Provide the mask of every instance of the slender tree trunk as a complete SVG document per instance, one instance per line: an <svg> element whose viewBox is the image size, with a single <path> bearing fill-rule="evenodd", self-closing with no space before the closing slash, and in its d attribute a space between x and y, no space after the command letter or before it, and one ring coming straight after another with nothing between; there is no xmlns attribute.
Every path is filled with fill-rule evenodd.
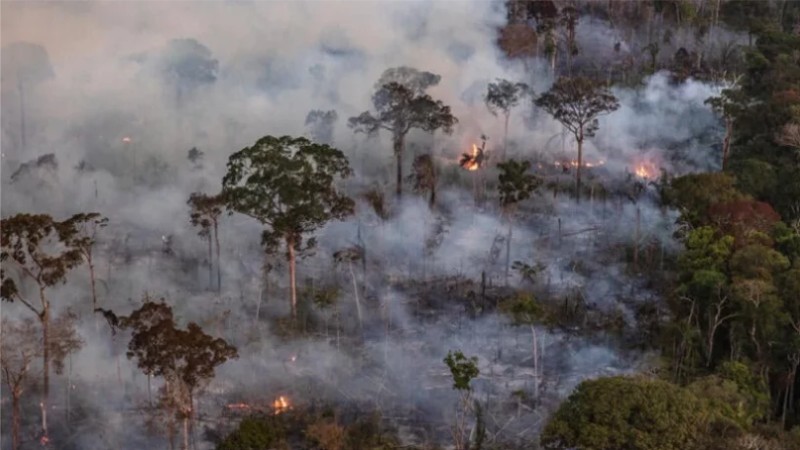
<svg viewBox="0 0 800 450"><path fill-rule="evenodd" d="M435 205L436 201L436 187L435 182L431 185L430 189L429 204L429 208L433 209Z"/></svg>
<svg viewBox="0 0 800 450"><path fill-rule="evenodd" d="M20 115L20 141L21 153L24 154L26 147L26 118L25 107L24 86L22 81L19 81L18 84L19 99Z"/></svg>
<svg viewBox="0 0 800 450"><path fill-rule="evenodd" d="M42 329L42 339L43 350L42 354L43 368L43 380L41 405L42 433L46 436L48 432L47 425L47 414L49 394L49 365L50 361L49 342L49 306L44 298L44 292L40 292L44 306L40 318Z"/></svg>
<svg viewBox="0 0 800 450"><path fill-rule="evenodd" d="M217 287L218 293L221 293L221 267L220 260L221 262L220 253L220 245L218 231L218 225L216 221L214 223L214 237L216 248L216 255L217 277Z"/></svg>
<svg viewBox="0 0 800 450"><path fill-rule="evenodd" d="M21 393L20 388L16 386L11 388L12 406L12 450L19 450L21 441L20 438L21 431L20 418L20 399Z"/></svg>
<svg viewBox="0 0 800 450"><path fill-rule="evenodd" d="M393 148L396 159L396 194L398 197L402 196L402 156L404 145L404 136L398 133L396 133L394 137L393 144Z"/></svg>
<svg viewBox="0 0 800 450"><path fill-rule="evenodd" d="M290 286L291 294L291 316L293 320L297 320L297 306L296 283L296 258L294 246L295 243L293 238L287 236L286 240L287 250L287 258L289 265Z"/></svg>
<svg viewBox="0 0 800 450"><path fill-rule="evenodd" d="M508 286L509 279L510 263L510 255L512 234L512 230L513 226L512 221L510 214L509 213L508 220L508 232L507 236L506 249L505 274L505 285Z"/></svg>
<svg viewBox="0 0 800 450"><path fill-rule="evenodd" d="M183 437L183 441L182 450L189 450L189 417L185 414L182 421L183 422L182 431Z"/></svg>
<svg viewBox="0 0 800 450"><path fill-rule="evenodd" d="M97 303L96 284L96 280L93 262L91 251L87 251L85 256L88 264L89 269L90 279L92 293L93 309L93 313L97 308Z"/></svg>
<svg viewBox="0 0 800 450"><path fill-rule="evenodd" d="M577 141L578 151L578 155L576 175L576 202L580 204L581 190L581 183L582 165L583 167L582 160L583 155L582 152L583 136L583 132L581 128Z"/></svg>
<svg viewBox="0 0 800 450"><path fill-rule="evenodd" d="M359 322L359 327L362 327L363 322L362 321L362 315L359 296L357 283L355 275L353 269L352 265L352 261L348 262L348 266L352 281L357 311L357 315Z"/></svg>
<svg viewBox="0 0 800 450"><path fill-rule="evenodd" d="M733 128L733 122L731 118L725 120L726 126L726 132L725 136L723 140L722 171L724 171L727 169L729 153L730 149L730 143L732 138Z"/></svg>
<svg viewBox="0 0 800 450"><path fill-rule="evenodd" d="M208 254L208 260L209 282L209 289L213 288L214 283L213 278L213 262L212 241L212 237L210 233L207 238Z"/></svg>
<svg viewBox="0 0 800 450"><path fill-rule="evenodd" d="M509 121L510 115L510 111L505 113L504 128L504 136L503 153L501 159L501 161L505 161L507 154L508 132Z"/></svg>
<svg viewBox="0 0 800 450"><path fill-rule="evenodd" d="M640 209L637 205L636 212L636 221L634 241L634 248L633 261L634 269L638 272L639 266L639 248L641 221Z"/></svg>

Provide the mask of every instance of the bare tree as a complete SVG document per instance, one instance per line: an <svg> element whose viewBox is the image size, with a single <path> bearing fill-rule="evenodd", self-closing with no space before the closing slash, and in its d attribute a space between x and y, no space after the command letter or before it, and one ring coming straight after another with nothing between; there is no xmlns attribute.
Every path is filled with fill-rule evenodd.
<svg viewBox="0 0 800 450"><path fill-rule="evenodd" d="M412 166L413 170L412 178L415 192L429 192L429 207L432 208L435 206L436 198L436 191L439 173L432 157L428 154L422 154L415 158Z"/></svg>
<svg viewBox="0 0 800 450"><path fill-rule="evenodd" d="M216 247L217 289L221 293L220 244L218 230L220 216L222 215L225 202L221 194L211 196L197 192L191 194L188 201L190 208L190 220L192 225L199 228L198 235L207 239L208 245L209 279L210 286L213 286L212 237Z"/></svg>
<svg viewBox="0 0 800 450"><path fill-rule="evenodd" d="M359 295L359 291L353 267L354 262L362 260L364 256L363 248L359 246L353 246L338 251L333 254L334 260L338 263L347 265L352 281L358 319L360 328L363 326L363 321Z"/></svg>

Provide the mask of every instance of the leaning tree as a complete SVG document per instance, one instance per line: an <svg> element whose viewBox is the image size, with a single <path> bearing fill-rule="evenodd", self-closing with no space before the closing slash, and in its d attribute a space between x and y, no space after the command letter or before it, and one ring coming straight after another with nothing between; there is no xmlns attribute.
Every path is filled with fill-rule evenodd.
<svg viewBox="0 0 800 450"><path fill-rule="evenodd" d="M507 142L508 128L511 111L523 98L531 92L529 87L524 83L516 83L503 79L498 79L496 83L489 83L485 100L488 110L495 116L502 112L504 119L504 137L503 152L500 158L501 161L505 159L507 150Z"/></svg>
<svg viewBox="0 0 800 450"><path fill-rule="evenodd" d="M296 270L296 257L314 246L317 241L313 237L304 242L304 235L310 234L331 220L341 220L354 212L354 201L336 189L336 181L350 176L352 172L347 159L341 151L324 144L314 143L304 138L264 136L253 145L231 155L227 165L228 170L223 179L223 193L229 210L241 213L257 220L265 227L262 237L262 243L269 254L276 252L283 242L289 267L292 318L297 316Z"/></svg>
<svg viewBox="0 0 800 450"><path fill-rule="evenodd" d="M580 203L583 148L584 139L594 136L599 126L598 117L614 111L619 108L619 103L616 97L607 90L604 84L585 77L562 77L557 80L548 92L543 93L534 103L544 109L572 133L577 142L578 154L576 177L576 200Z"/></svg>
<svg viewBox="0 0 800 450"><path fill-rule="evenodd" d="M407 67L399 67L386 70L376 85L376 90L372 97L375 114L367 111L358 116L349 118L348 126L358 132L373 134L382 129L392 133L393 149L396 160L396 192L398 196L402 195L402 157L404 152L406 135L413 127L432 133L440 129L449 134L458 120L452 114L449 106L425 93L428 88L437 84L440 80L440 76L427 72L423 72Z"/></svg>
<svg viewBox="0 0 800 450"><path fill-rule="evenodd" d="M51 303L46 291L65 282L68 272L83 262L83 255L80 249L68 245L79 230L54 220L50 215L18 214L0 221L0 261L2 265L0 272L0 297L4 301L21 303L37 317L42 328L42 351L43 367L41 412L43 436L47 436L47 415L49 392L49 371L52 360L50 340L51 322ZM25 287L26 281L38 292L38 302L27 296Z"/></svg>

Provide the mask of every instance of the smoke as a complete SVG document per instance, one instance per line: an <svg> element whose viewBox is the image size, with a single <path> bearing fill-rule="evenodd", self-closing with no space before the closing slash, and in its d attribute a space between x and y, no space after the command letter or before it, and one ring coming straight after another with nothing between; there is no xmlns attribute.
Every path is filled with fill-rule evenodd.
<svg viewBox="0 0 800 450"><path fill-rule="evenodd" d="M490 291L503 293L507 227L492 196L476 207L472 187L496 179L495 168L480 175L457 168L457 157L486 133L491 153L503 143L503 119L490 115L482 101L487 84L497 78L526 81L540 94L552 83L545 65L506 61L495 44L497 27L504 25L505 9L496 2L276 2L126 3L2 2L2 42L32 42L46 48L55 76L28 87L22 100L14 83L2 83L2 216L41 211L61 218L79 211L98 211L111 220L100 236L96 259L102 306L124 315L137 307L143 294L166 298L182 321L198 321L208 333L223 336L239 348L240 358L221 367L202 405L203 413L215 418L229 398L269 402L282 392L298 402L322 399L414 407L433 423L445 422L455 400L442 358L452 348L479 356L482 374L477 395L505 409L515 389L532 389L534 379L529 328L511 326L506 316L490 313L472 321L483 275ZM263 284L259 225L241 216L224 217L221 228L223 287L220 296L208 289L206 242L189 226L187 200L191 191L217 192L228 155L265 135L306 135L306 118L311 110L337 111L330 130L332 143L347 154L356 173L346 189L358 202L357 215L344 222L331 223L317 234L321 245L298 268L302 292L309 297L331 286L339 287L337 309L313 309L316 334L306 340L282 340L273 317L287 313L285 264L280 254L268 259L274 268ZM537 277L536 295L581 302L604 315L618 312L630 327L636 322L628 303L653 295L626 262L635 235L650 265L674 251L674 212L659 210L652 188L642 182L644 193L630 199L593 197L579 206L546 190L519 210L512 227L510 260L544 267ZM622 108L601 120L599 135L587 142L586 160L606 161L604 168L586 174L590 184L619 193L636 183L630 176L640 158L677 173L716 167L716 120L703 103L715 87L692 80L674 86L665 74L655 74L641 86L614 89ZM85 267L72 271L68 284L52 291L56 309L80 311L85 347L72 358L72 390L54 389L54 405L63 404L67 391L84 418L70 422L75 439L63 448L141 448L148 445L141 407L147 399L147 379L124 355L125 335L111 337L102 320L93 318L86 301L89 285ZM409 194L401 203L387 197L391 218L382 222L361 197L366 186L388 191L394 165L388 135L367 138L346 128L346 119L370 108L372 86L386 68L408 66L442 75L429 94L451 106L460 123L452 136L410 133L408 164L414 152L431 152L443 170L438 210L431 211L424 200ZM561 398L586 377L637 370L645 355L626 355L613 340L591 343L568 332L539 329L542 355L541 378L552 398ZM573 143L554 120L525 101L511 113L509 155L536 159L547 181L569 182L574 174L551 173L552 161L573 158ZM202 57L216 62L213 79L201 82L165 76L165 66L184 57L166 59L174 39L193 39L209 53ZM354 269L364 306L364 342L352 342L359 333L349 269L333 263L332 252L355 244L364 245L368 270ZM518 417L507 434L532 439L538 426L524 425L529 418L546 416L556 400ZM57 169L38 168L18 182L9 179L19 165L51 152L57 157ZM595 42L615 32L609 26L595 22L579 29L580 42ZM201 168L186 158L192 146L204 152ZM26 147L21 147L21 99L26 108ZM3 312L27 313L14 304ZM524 282L512 272L512 287Z"/></svg>

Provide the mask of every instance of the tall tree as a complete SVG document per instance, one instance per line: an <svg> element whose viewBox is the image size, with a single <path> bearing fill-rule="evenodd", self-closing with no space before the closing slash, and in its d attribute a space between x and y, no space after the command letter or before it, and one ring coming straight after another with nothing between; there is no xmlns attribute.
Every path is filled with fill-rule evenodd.
<svg viewBox="0 0 800 450"><path fill-rule="evenodd" d="M514 213L518 204L522 201L529 199L534 191L542 184L542 180L533 174L527 173L531 166L531 161L518 161L511 159L506 162L497 164L500 171L498 178L499 183L498 188L500 195L500 204L503 209L504 215L508 223L508 233L506 241L506 254L505 275L506 285L508 282L510 263L510 254Z"/></svg>
<svg viewBox="0 0 800 450"><path fill-rule="evenodd" d="M412 165L413 173L411 176L414 186L414 190L421 193L426 191L430 194L428 203L430 208L435 207L436 197L436 190L439 174L439 172L431 155L427 154L423 154L416 157Z"/></svg>
<svg viewBox="0 0 800 450"><path fill-rule="evenodd" d="M727 88L723 90L718 96L709 98L705 101L721 118L724 124L725 132L722 144L722 159L721 166L723 172L727 169L731 143L733 138L735 121L737 116L747 109L746 98L743 92L738 86L738 78Z"/></svg>
<svg viewBox="0 0 800 450"><path fill-rule="evenodd" d="M509 120L511 111L519 102L524 96L530 94L530 88L524 83L516 83L503 79L498 79L496 83L489 83L485 100L487 107L492 114L496 116L500 111L504 116L504 137L503 152L500 158L501 162L505 160L507 149L507 140Z"/></svg>
<svg viewBox="0 0 800 450"><path fill-rule="evenodd" d="M312 110L306 115L305 124L309 130L312 140L316 142L329 145L333 145L333 129L338 117L336 110L321 111L323 110Z"/></svg>
<svg viewBox="0 0 800 450"><path fill-rule="evenodd" d="M2 229L0 259L3 264L0 298L5 301L13 302L18 301L35 314L42 327L43 364L42 397L42 435L47 436L47 413L49 394L49 371L51 362L50 341L51 304L47 294L47 290L64 282L69 271L82 263L83 257L80 249L67 246L69 241L64 234L64 226L47 215L18 214L0 221L0 229ZM38 290L38 305L24 293L24 281L32 282ZM13 266L16 277L12 277L9 271Z"/></svg>
<svg viewBox="0 0 800 450"><path fill-rule="evenodd" d="M2 47L2 81L5 86L16 86L19 105L20 134L19 141L21 153L25 152L27 135L26 124L26 96L29 92L29 88L55 76L46 49L40 45L26 42L15 42Z"/></svg>
<svg viewBox="0 0 800 450"><path fill-rule="evenodd" d="M213 286L212 242L212 237L215 244L216 252L216 258L217 278L216 282L218 292L221 292L221 280L220 247L219 236L218 232L219 220L225 206L225 200L221 194L211 196L206 194L196 192L191 194L187 203L190 207L190 220L192 225L199 228L198 234L207 239L208 245L209 279L210 286Z"/></svg>
<svg viewBox="0 0 800 450"><path fill-rule="evenodd" d="M261 240L268 253L277 252L282 240L285 245L290 277L292 318L296 318L297 310L296 277L296 253L312 248L317 241L310 237L303 248L303 236L313 232L331 220L341 220L354 212L354 201L338 191L335 185L336 179L345 179L353 173L343 152L324 144L317 144L303 138L264 136L253 145L231 155L227 165L228 170L223 179L223 193L229 209L256 219L265 227Z"/></svg>
<svg viewBox="0 0 800 450"><path fill-rule="evenodd" d="M357 283L355 273L353 269L353 264L364 259L364 250L361 246L355 245L338 251L333 254L334 261L340 264L346 264L352 281L358 319L359 321L359 327L363 326L362 314Z"/></svg>
<svg viewBox="0 0 800 450"><path fill-rule="evenodd" d="M160 67L166 82L174 86L176 97L176 103L178 107L182 106L185 95L204 85L212 84L217 80L219 64L211 52L206 46L194 39L174 39L169 41L160 56Z"/></svg>
<svg viewBox="0 0 800 450"><path fill-rule="evenodd" d="M98 232L108 224L108 219L102 216L98 213L80 213L74 215L59 225L62 235L66 240L66 244L70 247L79 250L82 256L88 265L90 278L92 298L92 312L98 312L98 300L96 288L96 280L93 256L94 245L96 244Z"/></svg>
<svg viewBox="0 0 800 450"><path fill-rule="evenodd" d="M29 318L21 321L13 321L4 316L0 330L0 364L2 371L2 378L6 385L11 399L11 430L12 442L11 449L16 450L21 447L21 422L20 401L25 389L28 378L32 371L32 364L34 359L41 356L42 348L37 338L38 331L33 320Z"/></svg>
<svg viewBox="0 0 800 450"><path fill-rule="evenodd" d="M405 137L412 128L421 129L431 133L441 129L448 134L452 133L453 126L457 123L457 119L452 115L449 107L425 93L426 89L437 84L440 80L440 76L427 72L421 72L415 69L406 67L399 67L386 70L376 85L376 91L371 98L375 110L374 114L367 111L358 116L349 118L348 126L358 132L373 134L382 129L392 133L393 149L396 160L396 192L398 196L402 195L402 158L405 147Z"/></svg>
<svg viewBox="0 0 800 450"><path fill-rule="evenodd" d="M164 402L183 423L183 450L189 450L189 423L194 415L194 395L199 387L213 378L216 367L238 356L237 349L220 338L215 338L204 333L200 326L193 322L188 324L185 330L177 327L171 308L162 301L158 303L146 298L143 305L121 321L123 327L131 330L131 340L128 346L127 355L129 359L135 359L139 368L147 375L162 377L165 381Z"/></svg>
<svg viewBox="0 0 800 450"><path fill-rule="evenodd" d="M572 133L576 140L578 148L578 157L576 175L576 200L580 203L581 189L581 177L583 162L583 144L585 139L594 136L599 126L598 117L612 112L619 108L619 103L616 97L609 92L602 83L583 77L562 77L557 80L548 92L543 93L534 103L544 109Z"/></svg>

